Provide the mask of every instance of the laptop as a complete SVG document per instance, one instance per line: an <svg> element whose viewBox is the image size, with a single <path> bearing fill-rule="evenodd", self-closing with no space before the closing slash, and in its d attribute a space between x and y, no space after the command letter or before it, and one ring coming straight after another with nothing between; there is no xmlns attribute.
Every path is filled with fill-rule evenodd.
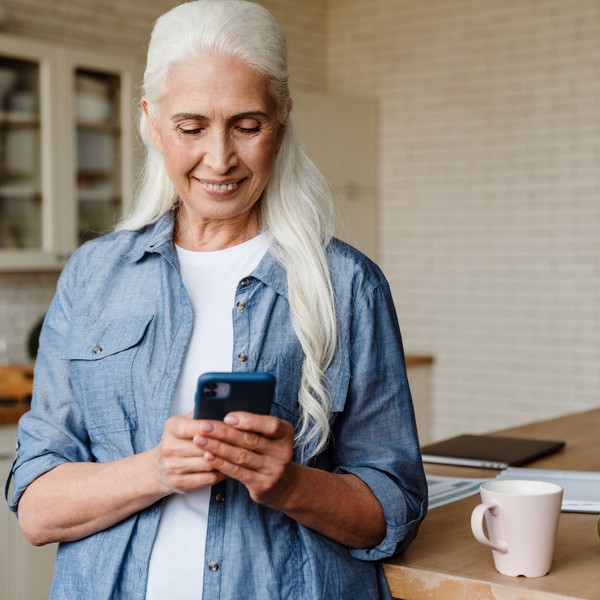
<svg viewBox="0 0 600 600"><path fill-rule="evenodd" d="M565 446L565 442L491 435L480 435L464 434L452 438L426 445L421 448L423 462L442 464L498 469L521 466L559 451Z"/></svg>

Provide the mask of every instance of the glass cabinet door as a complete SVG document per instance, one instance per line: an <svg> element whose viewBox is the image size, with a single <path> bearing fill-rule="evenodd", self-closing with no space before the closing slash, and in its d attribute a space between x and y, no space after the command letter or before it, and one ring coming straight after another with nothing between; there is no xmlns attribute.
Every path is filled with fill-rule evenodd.
<svg viewBox="0 0 600 600"><path fill-rule="evenodd" d="M67 254L86 241L110 232L126 210L130 208L136 160L133 142L133 122L136 88L143 72L138 64L121 57L65 48L60 60L64 66L66 79L64 88L68 90L64 105L64 117L72 133L61 145L66 159L60 170L68 184L61 196L71 199L71 210L65 215L64 224L69 224L62 237L69 239L70 248L63 249Z"/></svg>
<svg viewBox="0 0 600 600"><path fill-rule="evenodd" d="M41 153L40 72L40 65L36 62L3 56L0 56L0 250L27 250L42 249L42 218Z"/></svg>
<svg viewBox="0 0 600 600"><path fill-rule="evenodd" d="M143 63L125 57L0 33L0 272L7 271L60 269L75 249L84 242L110 231L125 211L131 206L134 174L139 161L133 141L133 116L137 86L143 74Z"/></svg>
<svg viewBox="0 0 600 600"><path fill-rule="evenodd" d="M77 214L78 244L108 232L122 215L121 170L122 140L120 122L121 108L121 80L118 75L92 70L78 68L75 72L75 102L77 149L76 171L77 187Z"/></svg>

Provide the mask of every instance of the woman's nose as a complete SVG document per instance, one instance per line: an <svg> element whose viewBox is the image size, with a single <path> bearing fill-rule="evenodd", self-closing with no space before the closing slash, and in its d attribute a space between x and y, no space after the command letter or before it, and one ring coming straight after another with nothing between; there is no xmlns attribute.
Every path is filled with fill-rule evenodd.
<svg viewBox="0 0 600 600"><path fill-rule="evenodd" d="M231 168L237 164L237 155L234 145L226 132L220 132L214 131L205 141L206 145L204 154L203 161L215 174L226 174Z"/></svg>

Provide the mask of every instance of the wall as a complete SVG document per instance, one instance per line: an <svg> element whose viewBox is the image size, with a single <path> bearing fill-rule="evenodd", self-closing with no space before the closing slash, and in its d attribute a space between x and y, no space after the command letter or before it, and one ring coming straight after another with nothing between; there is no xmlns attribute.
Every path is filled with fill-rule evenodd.
<svg viewBox="0 0 600 600"><path fill-rule="evenodd" d="M48 40L57 41L119 52L144 59L147 41L154 20L161 14L181 2L175 0L0 0L0 7L4 8L4 23L2 27L5 31ZM287 32L290 48L290 65L294 81L311 86L322 86L324 81L324 15L323 0L265 0L260 3L273 12Z"/></svg>
<svg viewBox="0 0 600 600"><path fill-rule="evenodd" d="M154 21L160 14L179 3L172 0L40 0L0 0L0 30L28 37L113 52L118 49L122 54L144 60L147 40ZM29 330L44 313L53 294L58 274L0 274L0 363L6 360L5 341L9 360L15 362L27 362L26 343ZM325 74L324 61L324 16L322 0L302 0L302 10L298 10L298 3L293 0L270 0L262 3L279 19L288 34L292 85L318 89L323 87Z"/></svg>
<svg viewBox="0 0 600 600"><path fill-rule="evenodd" d="M597 79L600 56L600 4L591 0L329 0L329 78L332 88L377 96L379 103L380 261L392 284L407 348L434 355L431 417L432 439L463 431L482 431L598 405L600 381L600 163L600 87Z"/></svg>

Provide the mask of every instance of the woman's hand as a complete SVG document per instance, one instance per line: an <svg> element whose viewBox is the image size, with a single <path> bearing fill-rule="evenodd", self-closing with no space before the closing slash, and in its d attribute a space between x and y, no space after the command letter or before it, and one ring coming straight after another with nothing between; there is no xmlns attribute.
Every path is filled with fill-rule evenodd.
<svg viewBox="0 0 600 600"><path fill-rule="evenodd" d="M175 492L181 493L217 483L226 476L214 470L214 464L207 461L203 451L193 443L193 438L200 433L201 422L188 416L171 417L165 425L161 442L150 450L110 462L63 463L34 480L25 491L19 502L19 516L21 525L30 542L36 545L77 540L105 529Z"/></svg>
<svg viewBox="0 0 600 600"><path fill-rule="evenodd" d="M259 415L246 412L235 412L227 415L223 422L213 421L201 421L200 433L194 436L193 441L196 448L203 456L204 464L210 465L224 475L237 480L246 486L252 499L258 503L277 508L282 502L288 490L292 487L296 465L292 462L294 431L290 424L276 417Z"/></svg>
<svg viewBox="0 0 600 600"><path fill-rule="evenodd" d="M208 460L205 451L191 441L199 434L202 422L191 419L191 414L184 416L175 416L168 419L165 425L161 441L156 449L156 465L159 478L167 493L185 493L202 487L214 485L225 478L225 475L216 471L214 465Z"/></svg>
<svg viewBox="0 0 600 600"><path fill-rule="evenodd" d="M193 439L194 444L204 452L203 460L221 473L243 483L254 501L280 511L302 524L344 545L357 548L373 547L383 539L386 529L382 507L367 485L354 474L332 473L292 462L294 431L290 423L271 416L263 416L245 412L234 412L226 416L224 422L212 421L200 421L200 431Z"/></svg>

